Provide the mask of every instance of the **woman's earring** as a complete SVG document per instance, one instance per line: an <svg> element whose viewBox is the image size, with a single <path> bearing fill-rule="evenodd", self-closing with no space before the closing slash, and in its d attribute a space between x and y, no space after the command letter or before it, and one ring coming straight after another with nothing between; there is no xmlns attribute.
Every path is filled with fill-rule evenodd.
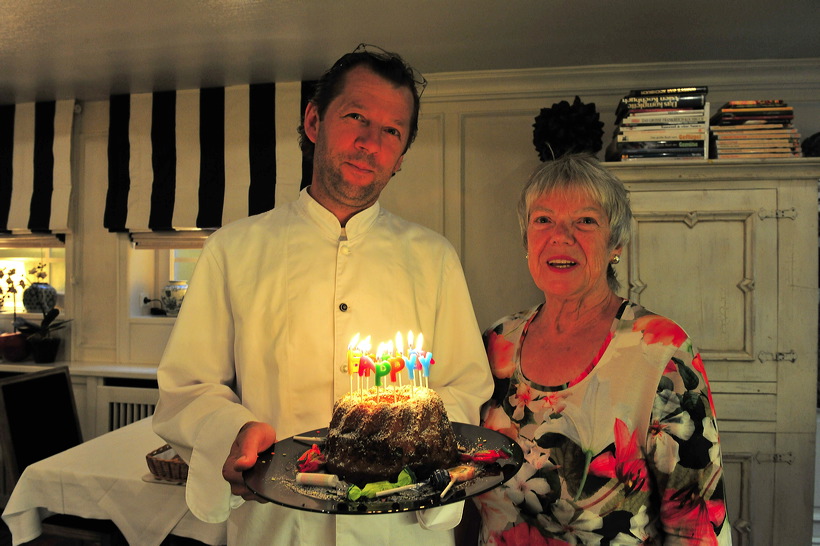
<svg viewBox="0 0 820 546"><path fill-rule="evenodd" d="M528 260L529 255L527 252L525 255L525 260Z"/></svg>
<svg viewBox="0 0 820 546"><path fill-rule="evenodd" d="M610 263L614 265L618 264L620 261L620 255L615 255L611 260L611 262Z"/></svg>

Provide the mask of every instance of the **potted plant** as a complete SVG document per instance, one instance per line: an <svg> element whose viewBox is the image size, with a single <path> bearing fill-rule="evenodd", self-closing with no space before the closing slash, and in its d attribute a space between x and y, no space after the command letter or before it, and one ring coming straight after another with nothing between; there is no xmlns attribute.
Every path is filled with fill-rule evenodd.
<svg viewBox="0 0 820 546"><path fill-rule="evenodd" d="M0 302L4 302L9 296L13 296L13 332L8 332L0 333L0 353L5 360L12 362L16 362L24 360L29 354L30 350L25 335L17 331L17 326L16 301L18 290L18 286L24 289L27 285L27 281L22 278L15 281L16 269L0 268Z"/></svg>
<svg viewBox="0 0 820 546"><path fill-rule="evenodd" d="M57 352L61 341L59 337L52 337L52 332L65 328L72 319L66 320L55 320L60 312L58 308L53 308L43 314L43 318L39 325L20 317L15 322L16 329L20 331L26 338L30 346L35 362L40 363L49 363L55 361Z"/></svg>

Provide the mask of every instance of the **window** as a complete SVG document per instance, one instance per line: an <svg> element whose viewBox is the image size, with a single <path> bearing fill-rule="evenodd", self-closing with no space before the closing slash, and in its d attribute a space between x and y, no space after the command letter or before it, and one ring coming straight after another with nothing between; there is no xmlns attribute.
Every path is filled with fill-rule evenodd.
<svg viewBox="0 0 820 546"><path fill-rule="evenodd" d="M162 289L172 280L190 280L205 241L214 230L185 230L173 232L133 232L129 234L132 250L129 255L129 283L130 313L132 317L143 317L149 315L162 315L161 296Z"/></svg>
<svg viewBox="0 0 820 546"><path fill-rule="evenodd" d="M14 276L17 294L9 294L6 290L6 283L1 284L4 292L0 299L0 313L25 312L22 295L23 290L19 285L21 280L27 285L32 282L46 282L56 289L58 293L58 307L61 307L65 292L66 282L65 247L46 247L40 248L20 247L18 248L0 248L0 267L7 274L14 270ZM47 275L40 280L28 272L40 264L44 265L43 272Z"/></svg>
<svg viewBox="0 0 820 546"><path fill-rule="evenodd" d="M201 253L201 249L196 249L187 248L183 249L155 250L155 277L154 282L158 290L165 286L169 281L176 280L190 280L197 261Z"/></svg>
<svg viewBox="0 0 820 546"><path fill-rule="evenodd" d="M190 280L196 263L201 253L201 249L176 249L171 251L171 255L170 259L172 264L171 271L172 275L170 280Z"/></svg>

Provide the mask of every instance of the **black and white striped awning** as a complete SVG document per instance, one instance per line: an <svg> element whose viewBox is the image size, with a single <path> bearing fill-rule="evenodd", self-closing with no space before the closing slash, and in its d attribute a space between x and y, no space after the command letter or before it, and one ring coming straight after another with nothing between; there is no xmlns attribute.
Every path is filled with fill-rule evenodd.
<svg viewBox="0 0 820 546"><path fill-rule="evenodd" d="M68 100L10 105L0 105L0 234L64 234L69 232L69 210L71 194L71 155L72 131L75 101Z"/></svg>
<svg viewBox="0 0 820 546"><path fill-rule="evenodd" d="M148 232L214 229L240 218L269 210L275 206L276 171L275 84L258 84L207 89L115 96L110 99L108 162L109 183L104 220L105 227L111 231Z"/></svg>

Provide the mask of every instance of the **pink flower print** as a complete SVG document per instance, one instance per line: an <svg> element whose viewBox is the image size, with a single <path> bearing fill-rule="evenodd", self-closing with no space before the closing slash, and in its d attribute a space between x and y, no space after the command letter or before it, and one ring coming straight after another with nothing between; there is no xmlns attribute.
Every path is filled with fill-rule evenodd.
<svg viewBox="0 0 820 546"><path fill-rule="evenodd" d="M566 407L565 399L566 395L560 392L554 392L552 393L546 393L539 401L544 409L550 412L545 416L547 417L556 416L562 412Z"/></svg>
<svg viewBox="0 0 820 546"><path fill-rule="evenodd" d="M518 426L510 420L509 416L504 412L502 408L496 407L492 407L487 413L482 422L482 426L489 429L497 431L514 440L518 437Z"/></svg>
<svg viewBox="0 0 820 546"><path fill-rule="evenodd" d="M508 525L515 522L518 517L518 508L510 502L504 491L505 487L498 487L478 497L477 505L479 509L482 521L485 529L503 529Z"/></svg>
<svg viewBox="0 0 820 546"><path fill-rule="evenodd" d="M633 331L642 331L644 341L647 345L658 343L664 345L680 346L688 337L684 330L674 322L664 317L657 315L645 315L635 320L633 324Z"/></svg>
<svg viewBox="0 0 820 546"><path fill-rule="evenodd" d="M509 402L511 406L515 408L512 417L513 420L520 421L524 416L524 408L529 406L534 400L534 396L533 391L529 385L523 382L517 383L516 393L509 397ZM533 412L533 407L528 408Z"/></svg>
<svg viewBox="0 0 820 546"><path fill-rule="evenodd" d="M557 468L558 467L549 461L550 449L540 447L534 442L519 435L518 442L525 454L524 458L531 466L537 470L543 469L550 470Z"/></svg>
<svg viewBox="0 0 820 546"><path fill-rule="evenodd" d="M664 493L661 508L661 518L666 528L675 536L686 537L700 540L700 544L718 545L713 525L720 525L725 519L725 503L721 500L707 500L699 493L697 484L693 484L680 490L668 489Z"/></svg>
<svg viewBox="0 0 820 546"><path fill-rule="evenodd" d="M630 435L627 425L620 419L616 418L614 426L615 446L615 454L607 452L596 458L590 464L590 472L596 475L617 479L618 483L624 485L626 497L636 491L645 491L649 489L647 467L638 445L637 430Z"/></svg>
<svg viewBox="0 0 820 546"><path fill-rule="evenodd" d="M507 340L503 336L493 331L488 335L488 345L487 349L490 366L493 376L500 379L510 378L515 370L515 364L513 360L514 351L515 347L513 343Z"/></svg>

